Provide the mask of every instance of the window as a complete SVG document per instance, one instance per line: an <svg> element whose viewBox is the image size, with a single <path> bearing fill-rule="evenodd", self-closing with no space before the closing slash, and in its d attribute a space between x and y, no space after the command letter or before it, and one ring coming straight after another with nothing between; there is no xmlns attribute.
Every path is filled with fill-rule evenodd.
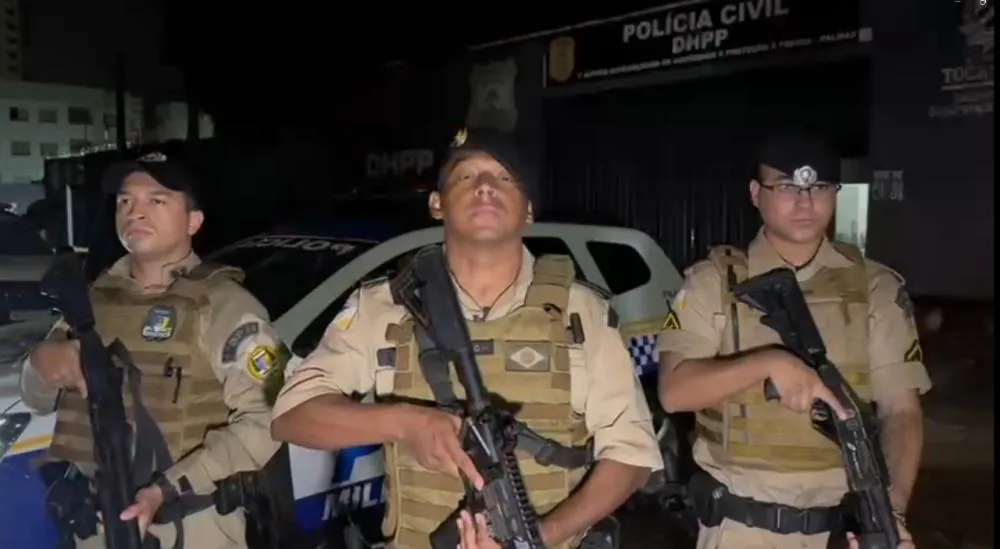
<svg viewBox="0 0 1000 549"><path fill-rule="evenodd" d="M59 147L58 143L41 143L39 146L39 151L41 156L46 157L54 157L59 155Z"/></svg>
<svg viewBox="0 0 1000 549"><path fill-rule="evenodd" d="M303 358L309 355L319 344L326 330L336 315L344 306L348 297L357 289L353 286L351 289L340 296L335 300L314 319L292 343L291 350L295 355Z"/></svg>
<svg viewBox="0 0 1000 549"><path fill-rule="evenodd" d="M9 120L17 122L28 122L30 118L28 109L20 107L9 107Z"/></svg>
<svg viewBox="0 0 1000 549"><path fill-rule="evenodd" d="M584 274L577 261L564 241L558 238L552 237L525 237L524 242L526 246L529 250L536 258L544 255L567 255L571 257L573 261L577 279L585 280Z"/></svg>
<svg viewBox="0 0 1000 549"><path fill-rule="evenodd" d="M294 354L304 357L310 353L318 346L323 335L337 313L341 311L349 296L356 290L358 286L354 286L335 300L307 326L292 344L291 349ZM381 277L393 278L405 265L417 250L412 250L385 262L365 276L363 280L370 280Z"/></svg>
<svg viewBox="0 0 1000 549"><path fill-rule="evenodd" d="M11 141L10 152L11 156L16 156L20 157L31 156L31 146L30 142L24 141Z"/></svg>
<svg viewBox="0 0 1000 549"><path fill-rule="evenodd" d="M85 139L71 139L69 144L69 148L71 153L77 153L90 146L90 142Z"/></svg>
<svg viewBox="0 0 1000 549"><path fill-rule="evenodd" d="M275 235L250 237L210 255L211 261L242 268L246 274L242 285L264 305L272 319L277 319L337 271L370 247L371 243L345 239Z"/></svg>
<svg viewBox="0 0 1000 549"><path fill-rule="evenodd" d="M40 108L38 114L38 118L39 122L44 123L58 123L58 110L51 108Z"/></svg>
<svg viewBox="0 0 1000 549"><path fill-rule="evenodd" d="M644 259L633 247L622 244L607 242L591 241L586 244L588 250L596 262L611 292L617 296L650 282L652 274Z"/></svg>
<svg viewBox="0 0 1000 549"><path fill-rule="evenodd" d="M93 125L93 120L92 115L89 109L81 107L69 107L67 111L68 118L68 122L73 125Z"/></svg>

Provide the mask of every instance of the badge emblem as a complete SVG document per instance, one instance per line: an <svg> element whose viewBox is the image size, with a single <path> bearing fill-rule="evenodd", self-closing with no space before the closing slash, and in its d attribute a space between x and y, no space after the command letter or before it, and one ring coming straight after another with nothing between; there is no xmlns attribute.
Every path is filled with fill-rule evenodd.
<svg viewBox="0 0 1000 549"><path fill-rule="evenodd" d="M553 80L560 83L565 83L572 77L575 66L575 40L571 37L566 36L556 38L551 41L549 45L548 68L549 77Z"/></svg>
<svg viewBox="0 0 1000 549"><path fill-rule="evenodd" d="M143 339L156 342L170 339L174 334L176 328L177 318L177 312L173 307L157 305L151 308L147 315L141 331Z"/></svg>
<svg viewBox="0 0 1000 549"><path fill-rule="evenodd" d="M270 347L258 345L251 352L247 360L247 372L254 378L260 381L264 380L277 364L278 360L278 354L276 350Z"/></svg>
<svg viewBox="0 0 1000 549"><path fill-rule="evenodd" d="M519 116L516 104L516 89L517 63L512 57L507 59L490 63L473 65L469 72L470 100L465 121L467 126L473 128L490 128L506 134L514 130Z"/></svg>
<svg viewBox="0 0 1000 549"><path fill-rule="evenodd" d="M468 137L468 130L462 127L455 135L452 140L451 145L454 149L460 147L464 145Z"/></svg>
<svg viewBox="0 0 1000 549"><path fill-rule="evenodd" d="M809 166L803 166L795 169L793 176L794 183L798 186L807 187L816 183L817 179L817 174L816 170Z"/></svg>

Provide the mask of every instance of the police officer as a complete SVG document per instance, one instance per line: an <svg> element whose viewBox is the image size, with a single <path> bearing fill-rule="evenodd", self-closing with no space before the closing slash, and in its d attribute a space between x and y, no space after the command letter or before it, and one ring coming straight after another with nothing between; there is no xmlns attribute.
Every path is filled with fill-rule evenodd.
<svg viewBox="0 0 1000 549"><path fill-rule="evenodd" d="M911 304L901 276L884 265L865 259L856 247L828 240L825 236L834 211L839 184L839 159L823 143L807 135L788 132L767 139L760 150L758 174L750 183L750 197L762 216L763 227L746 251L724 246L711 250L709 258L690 267L659 339L660 365L659 397L666 411L696 411L697 433L693 456L704 472L691 482L700 517L699 548L825 548L830 533L844 534L840 504L847 489L845 473L835 445L810 428L809 408L816 399L829 403L839 415L847 413L814 372L791 354L767 346L778 341L778 334L760 324L759 317L731 297L730 285L778 267L793 267L833 361L862 398L875 401L891 482L891 498L905 547L911 547L904 516L919 466L922 440L922 413L918 397L932 386L922 360ZM761 389L768 377L781 394L780 404L765 402Z"/></svg>
<svg viewBox="0 0 1000 549"><path fill-rule="evenodd" d="M135 419L136 475L145 473L133 505L122 514L122 520L138 520L141 531L158 538L162 548L245 548L244 518L241 510L220 515L215 506L222 488L231 495L236 472L259 470L279 448L267 432L270 410L262 386L271 371L281 369L280 343L263 306L238 284L242 274L236 269L201 263L192 250L192 238L204 221L191 177L162 155L154 154L112 167L105 180L108 191L117 194L115 219L118 237L128 253L98 277L90 290L99 332L108 344L118 338L128 349L135 365L127 367L126 404L137 419L144 407L154 423L151 427ZM78 511L85 503L64 500L81 491L68 488L77 479L85 484L94 477L93 445L86 406L87 391L81 372L79 345L60 320L47 339L33 350L22 372L22 400L39 414L56 412L56 425L46 467L72 464L57 482L50 490L50 508L71 512L73 516L55 516L65 541L75 539L77 547L104 548L95 510ZM140 445L164 443L155 457L140 463Z"/></svg>
<svg viewBox="0 0 1000 549"><path fill-rule="evenodd" d="M647 406L606 297L575 281L571 259L563 256L532 257L521 241L525 226L533 220L533 190L521 158L505 135L460 131L440 174L438 191L429 195L430 216L444 222L446 254L461 305L477 349L477 359L490 390L521 406L518 417L537 437L519 436L519 458L533 504L545 517L540 528L548 548L578 544L589 528L609 515L662 466ZM396 548L428 548L428 535L458 506L463 494L459 469L480 486L482 481L456 437L460 419L432 406L435 396L423 374L412 319L391 297L388 280L363 283L328 327L320 346L288 377L274 407L272 431L275 438L312 448L333 449L386 442L387 474L390 487L383 530ZM477 520L463 512L461 520L466 549L497 547L487 534L482 516ZM383 403L372 405L351 402L350 394L373 391ZM559 443L553 464L542 458L542 448L554 448ZM597 460L587 480L571 495L593 459Z"/></svg>

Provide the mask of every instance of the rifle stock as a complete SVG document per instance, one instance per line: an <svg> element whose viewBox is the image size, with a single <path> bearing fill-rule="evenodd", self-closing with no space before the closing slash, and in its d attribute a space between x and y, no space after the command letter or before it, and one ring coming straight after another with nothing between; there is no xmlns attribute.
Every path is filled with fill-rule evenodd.
<svg viewBox="0 0 1000 549"><path fill-rule="evenodd" d="M871 409L849 385L837 367L828 360L826 348L793 271L787 268L778 268L744 281L731 289L736 299L762 314L761 323L777 332L785 349L795 355L814 370L851 416L842 421L825 402L816 401L813 406L813 425L819 432L838 445L843 459L851 492L848 501L856 524L852 528L858 536L860 549L895 549L900 541L897 525L888 494L888 471L879 441ZM771 381L767 379L764 388L767 400L780 400L780 395Z"/></svg>
<svg viewBox="0 0 1000 549"><path fill-rule="evenodd" d="M494 405L483 382L471 339L442 250L439 246L431 246L419 251L413 258L407 268L393 283L393 296L405 307L430 337L440 354L454 364L458 379L465 392L465 401L461 439L466 450L484 481L484 488L477 493L466 483L465 507L472 513L485 513L492 537L505 549L544 549L540 534L538 517L530 502L515 452L516 440L516 420L510 413ZM434 549L453 549L458 542L455 512L431 534L431 543Z"/></svg>
<svg viewBox="0 0 1000 549"><path fill-rule="evenodd" d="M131 430L126 418L122 394L123 370L114 365L101 337L95 330L95 319L89 296L88 284L79 260L75 254L65 254L59 258L41 280L41 291L55 300L64 320L79 340L81 367L88 391L87 404L93 439L95 461L98 467L95 479L98 507L101 512L107 549L141 549L142 541L136 520L123 521L118 517L132 503L136 491L132 474L131 443Z"/></svg>

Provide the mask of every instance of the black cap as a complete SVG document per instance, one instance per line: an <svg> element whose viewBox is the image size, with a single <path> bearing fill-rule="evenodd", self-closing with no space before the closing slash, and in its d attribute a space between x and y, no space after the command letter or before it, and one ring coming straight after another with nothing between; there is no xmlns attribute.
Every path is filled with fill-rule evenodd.
<svg viewBox="0 0 1000 549"><path fill-rule="evenodd" d="M531 176L530 165L522 152L511 135L489 130L470 130L462 129L455 135L450 144L449 150L442 167L438 182L439 190L445 182L449 174L460 160L470 153L478 152L487 154L503 166L520 185L522 190L532 204L533 211L537 216L538 204L538 186Z"/></svg>
<svg viewBox="0 0 1000 549"><path fill-rule="evenodd" d="M110 194L118 193L125 179L131 174L140 173L147 174L165 188L186 194L195 209L199 209L201 205L198 199L195 179L182 167L177 163L168 161L166 155L159 153L149 153L132 160L124 161L114 164L106 171L102 181L102 187L105 193Z"/></svg>
<svg viewBox="0 0 1000 549"><path fill-rule="evenodd" d="M792 177L800 175L804 185L809 185L817 181L832 183L840 183L840 158L826 142L811 134L798 131L775 132L763 142L758 152L758 164L767 165Z"/></svg>

